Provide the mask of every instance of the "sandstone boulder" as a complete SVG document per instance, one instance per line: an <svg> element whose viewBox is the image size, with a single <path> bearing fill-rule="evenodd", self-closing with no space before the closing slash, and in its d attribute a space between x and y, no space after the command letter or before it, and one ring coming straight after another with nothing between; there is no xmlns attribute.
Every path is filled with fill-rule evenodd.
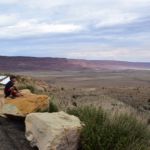
<svg viewBox="0 0 150 150"><path fill-rule="evenodd" d="M4 114L2 112L2 108L4 104L5 100L4 98L4 94L3 90L0 90L0 117L4 117Z"/></svg>
<svg viewBox="0 0 150 150"><path fill-rule="evenodd" d="M76 150L78 149L78 145L80 134L80 132L82 128L82 126L79 119L77 117L67 114L64 112L59 112L55 113L32 113L28 115L27 116L25 121L26 127L26 137L30 142L32 147L33 146L37 146L39 149L40 150Z"/></svg>
<svg viewBox="0 0 150 150"><path fill-rule="evenodd" d="M2 108L4 104L4 98L2 97L0 97L0 115L1 117L5 117L3 113L2 112Z"/></svg>
<svg viewBox="0 0 150 150"><path fill-rule="evenodd" d="M3 114L18 116L20 116L24 117L28 114L34 112L38 112L43 111L47 109L48 109L49 105L49 100L48 96L44 95L39 95L33 94L28 90L23 90L22 92L23 96L19 97L18 97L14 99L9 98L5 99L5 101L2 107L2 110L1 110Z"/></svg>

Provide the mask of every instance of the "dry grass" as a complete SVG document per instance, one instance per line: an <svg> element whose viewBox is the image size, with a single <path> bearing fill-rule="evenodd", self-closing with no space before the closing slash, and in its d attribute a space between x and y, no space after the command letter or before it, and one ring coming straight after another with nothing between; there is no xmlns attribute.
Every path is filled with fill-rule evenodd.
<svg viewBox="0 0 150 150"><path fill-rule="evenodd" d="M85 126L82 131L81 136L81 145L80 149L83 150L100 150L98 149L105 150L149 150L150 147L149 142L150 136L150 132L147 126L147 125L144 124L140 122L133 117L126 114L122 114L120 115L116 114L112 116L110 113L107 113L100 108L98 109L95 108L90 106L86 107L84 107L73 109L69 109L68 112L73 115L77 116L84 122Z"/></svg>

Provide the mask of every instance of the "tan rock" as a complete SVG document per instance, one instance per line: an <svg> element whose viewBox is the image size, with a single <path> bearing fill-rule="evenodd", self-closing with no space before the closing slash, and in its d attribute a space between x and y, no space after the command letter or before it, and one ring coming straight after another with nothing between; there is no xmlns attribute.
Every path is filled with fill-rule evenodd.
<svg viewBox="0 0 150 150"><path fill-rule="evenodd" d="M18 97L14 99L9 98L5 99L5 102L2 108L2 112L3 114L7 114L17 116L25 116L30 113L34 112L38 112L43 111L47 109L48 109L49 105L49 100L48 96L44 95L39 95L33 94L28 90L24 90L22 91L23 95L24 96Z"/></svg>
<svg viewBox="0 0 150 150"><path fill-rule="evenodd" d="M0 90L0 97L4 97L4 91L2 90Z"/></svg>
<svg viewBox="0 0 150 150"><path fill-rule="evenodd" d="M2 108L4 104L4 98L2 97L0 97L0 116L4 117L2 116L4 116L2 112Z"/></svg>
<svg viewBox="0 0 150 150"><path fill-rule="evenodd" d="M21 90L21 94L26 95L31 95L32 94L30 90L28 89L23 89L25 90Z"/></svg>
<svg viewBox="0 0 150 150"><path fill-rule="evenodd" d="M3 117L4 116L2 112L2 108L4 104L5 99L4 98L4 94L3 90L0 90L0 116Z"/></svg>
<svg viewBox="0 0 150 150"><path fill-rule="evenodd" d="M30 142L32 147L33 146L37 146L39 149L40 150L76 150L78 149L78 145L80 134L80 132L82 128L82 126L79 119L77 117L67 114L64 112L59 112L55 113L32 113L28 115L27 116L25 121L26 127L26 137Z"/></svg>

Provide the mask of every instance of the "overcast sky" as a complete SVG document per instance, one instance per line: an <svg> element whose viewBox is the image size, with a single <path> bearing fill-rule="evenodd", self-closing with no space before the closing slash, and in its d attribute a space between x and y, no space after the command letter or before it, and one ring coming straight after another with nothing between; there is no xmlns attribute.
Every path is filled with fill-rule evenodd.
<svg viewBox="0 0 150 150"><path fill-rule="evenodd" d="M88 59L118 60L137 61L145 61L150 62L150 0L0 0L0 55L20 56L57 57Z"/></svg>

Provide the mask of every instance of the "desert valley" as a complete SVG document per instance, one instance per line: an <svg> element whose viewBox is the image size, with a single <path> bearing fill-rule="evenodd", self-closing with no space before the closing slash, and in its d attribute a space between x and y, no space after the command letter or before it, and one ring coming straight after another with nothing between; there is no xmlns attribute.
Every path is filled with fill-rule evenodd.
<svg viewBox="0 0 150 150"><path fill-rule="evenodd" d="M57 58L48 58L14 57L0 57L0 66L1 74L13 74L24 78L33 86L28 88L35 93L41 91L41 93L45 93L51 97L53 97L53 102L58 105L59 110L63 110L65 111L69 108L74 108L89 105L87 106L101 107L109 113L123 113L127 113L131 114L135 116L144 122L149 125L150 123L150 63L135 63L115 61L98 61L76 60L72 60ZM18 125L12 121L3 119L1 121L1 132L3 141L9 133L9 138L8 142L3 142L2 145L4 145L7 143L12 146L12 140L15 146L20 148L22 139L23 144L24 142L23 149L26 150L32 149L31 148L23 137L23 132L24 128L21 122L17 123ZM12 139L15 133L21 135L15 138L20 141L19 143ZM16 130L11 130L13 126ZM3 89L2 85L0 89Z"/></svg>

